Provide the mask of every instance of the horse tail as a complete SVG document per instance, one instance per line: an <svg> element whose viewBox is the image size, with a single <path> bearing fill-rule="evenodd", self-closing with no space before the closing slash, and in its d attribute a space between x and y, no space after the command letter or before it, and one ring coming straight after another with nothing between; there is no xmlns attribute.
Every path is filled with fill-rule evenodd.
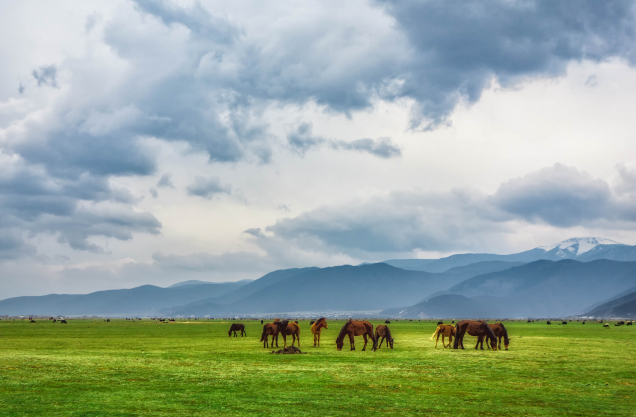
<svg viewBox="0 0 636 417"><path fill-rule="evenodd" d="M266 340L267 336L267 324L263 326L263 330L261 339L260 340L261 342L265 340Z"/></svg>
<svg viewBox="0 0 636 417"><path fill-rule="evenodd" d="M435 340L435 337L439 334L441 326L438 326L436 330L431 337L431 340Z"/></svg>
<svg viewBox="0 0 636 417"><path fill-rule="evenodd" d="M459 347L459 338L460 340L459 334L460 336L459 321L455 326L455 338L453 346L453 349L458 349Z"/></svg>

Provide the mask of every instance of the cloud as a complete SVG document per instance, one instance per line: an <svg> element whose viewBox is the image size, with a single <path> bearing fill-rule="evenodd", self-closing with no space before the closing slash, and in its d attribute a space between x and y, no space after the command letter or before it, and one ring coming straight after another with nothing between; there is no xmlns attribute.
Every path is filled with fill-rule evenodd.
<svg viewBox="0 0 636 417"><path fill-rule="evenodd" d="M175 188L175 187L171 179L171 174L169 173L165 173L167 174L162 175L160 179L158 181L156 185L159 188Z"/></svg>
<svg viewBox="0 0 636 417"><path fill-rule="evenodd" d="M493 204L503 210L529 222L541 221L559 227L568 227L582 224L589 221L601 218L611 218L615 215L616 209L613 202L613 195L608 183L600 179L595 179L589 174L561 164L556 164L552 167L546 168L519 178L509 180L501 185L491 198Z"/></svg>
<svg viewBox="0 0 636 417"><path fill-rule="evenodd" d="M154 199L158 197L158 192L155 187L151 187L148 191Z"/></svg>
<svg viewBox="0 0 636 417"><path fill-rule="evenodd" d="M222 185L219 179L213 177L207 178L199 176L195 176L195 182L186 188L188 195L199 196L210 200L214 195L221 194L231 194L231 186L227 184L226 185Z"/></svg>
<svg viewBox="0 0 636 417"><path fill-rule="evenodd" d="M388 0L376 2L396 19L397 24L407 37L412 50L410 58L400 70L400 77L404 81L398 95L411 97L419 102L414 114L414 124L419 124L421 117L429 120L429 127L445 122L450 113L462 99L472 103L479 99L483 90L495 79L500 85L509 86L528 77L555 77L565 73L568 62L586 60L601 62L613 57L625 59L632 64L636 61L634 4L630 1L570 1L554 2L547 0L525 1L497 1L486 4L476 1L465 1L457 3L425 1Z"/></svg>
<svg viewBox="0 0 636 417"><path fill-rule="evenodd" d="M32 74L36 81L39 88L43 85L48 86L55 88L59 88L57 81L57 67L54 65L50 65L46 66L42 66L38 69L33 69Z"/></svg>
<svg viewBox="0 0 636 417"><path fill-rule="evenodd" d="M327 146L335 150L347 150L368 153L374 156L386 159L401 156L401 151L399 147L393 143L392 138L383 137L376 140L370 139L360 139L349 142L343 140L329 139L313 135L313 128L311 123L301 123L294 133L288 134L287 138L292 150L300 155L304 155L309 150L321 146Z"/></svg>
<svg viewBox="0 0 636 417"><path fill-rule="evenodd" d="M556 165L502 183L495 193L489 194L468 189L453 189L447 192L392 192L386 195L307 211L295 217L284 218L265 228L266 232L292 246L298 246L320 252L341 253L362 259L374 253L388 256L416 251L468 251L500 245L505 236L514 233L524 224L548 225L560 228L601 226L606 229L636 229L636 195L622 196L605 181L571 167ZM260 239L269 238L258 230Z"/></svg>

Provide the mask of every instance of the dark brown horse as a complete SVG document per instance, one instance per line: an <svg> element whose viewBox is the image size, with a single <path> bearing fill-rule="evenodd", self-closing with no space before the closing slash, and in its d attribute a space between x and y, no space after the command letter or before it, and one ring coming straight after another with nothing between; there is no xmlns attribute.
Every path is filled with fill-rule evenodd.
<svg viewBox="0 0 636 417"><path fill-rule="evenodd" d="M386 338L387 346L393 349L394 340L392 336L391 332L388 326L384 325L377 325L375 331L375 337L378 350Z"/></svg>
<svg viewBox="0 0 636 417"><path fill-rule="evenodd" d="M274 340L276 343L276 347L278 347L278 336L282 328L282 324L279 320L278 322L270 323L264 325L263 328L262 336L260 340L264 343L264 348L269 347L268 338L270 336L272 336L271 342L271 346L274 347Z"/></svg>
<svg viewBox="0 0 636 417"><path fill-rule="evenodd" d="M241 333L241 337L246 336L245 327L243 324L239 323L233 323L230 328L228 335L230 337L232 336L232 332L234 333L234 337L237 337L237 333L235 332L240 331Z"/></svg>
<svg viewBox="0 0 636 417"><path fill-rule="evenodd" d="M294 346L295 341L298 340L298 346L300 346L300 327L297 323L293 322L283 321L284 322L279 322L280 332L282 334L284 342L284 347L286 347L286 336L291 335L293 336L292 346Z"/></svg>
<svg viewBox="0 0 636 417"><path fill-rule="evenodd" d="M321 317L316 321L311 323L311 331L314 336L314 347L318 346L318 348L320 344L320 340L321 330L323 328L328 329L327 322L325 317Z"/></svg>
<svg viewBox="0 0 636 417"><path fill-rule="evenodd" d="M510 340L512 339L508 337L507 328L501 323L497 323L493 324L487 324L491 329L496 337L498 338L498 342L499 350L501 350L502 342L502 338L503 336L505 350L508 350ZM490 348L488 339L486 339L486 345ZM480 340L484 337L480 337Z"/></svg>
<svg viewBox="0 0 636 417"><path fill-rule="evenodd" d="M464 335L467 333L472 336L476 336L479 338L475 347L477 350L481 341L481 350L483 350L483 337L485 336L489 338L493 349L496 349L497 345L497 340L491 328L483 321L476 321L464 320L457 323L455 327L456 329L456 337L454 343L454 350L459 348L464 349L463 342Z"/></svg>
<svg viewBox="0 0 636 417"><path fill-rule="evenodd" d="M350 340L351 350L355 350L355 343L354 336L358 336L362 335L365 343L362 351L365 351L367 343L367 336L373 341L373 352L377 349L376 341L373 332L373 325L367 321L358 321L348 320L342 328L336 340L337 350L340 351L344 344L344 337L348 335Z"/></svg>

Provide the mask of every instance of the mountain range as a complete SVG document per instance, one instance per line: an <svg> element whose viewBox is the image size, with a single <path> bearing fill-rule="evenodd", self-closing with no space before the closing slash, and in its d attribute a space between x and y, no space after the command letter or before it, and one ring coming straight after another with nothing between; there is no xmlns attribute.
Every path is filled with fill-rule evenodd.
<svg viewBox="0 0 636 417"><path fill-rule="evenodd" d="M230 316L301 312L309 313L374 311L383 316L447 318L474 317L560 317L585 313L589 315L626 314L633 310L630 303L636 300L636 247L600 238L572 238L556 244L510 255L482 254L461 254L439 259L400 259L356 266L345 265L326 268L307 267L274 271L256 280L230 283L213 283L202 281L186 281L164 288L148 285L125 290L101 291L89 294L57 294L35 297L17 297L0 301L0 315L62 315L147 316L152 315L175 316Z"/></svg>

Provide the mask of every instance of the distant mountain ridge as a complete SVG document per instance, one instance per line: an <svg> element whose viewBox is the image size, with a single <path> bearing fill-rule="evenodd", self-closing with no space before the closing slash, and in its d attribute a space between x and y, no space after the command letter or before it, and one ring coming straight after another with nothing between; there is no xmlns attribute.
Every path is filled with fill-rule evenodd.
<svg viewBox="0 0 636 417"><path fill-rule="evenodd" d="M521 262L526 263L541 260L549 260L556 261L564 259L574 259L582 262L586 262L601 259L632 262L636 261L636 246L625 245L608 239L595 237L580 237L568 239L553 245L539 247L515 254L503 255L480 253L459 254L439 259L405 259L397 259L384 261L384 263L406 269L430 272L445 272L452 268L487 261Z"/></svg>

